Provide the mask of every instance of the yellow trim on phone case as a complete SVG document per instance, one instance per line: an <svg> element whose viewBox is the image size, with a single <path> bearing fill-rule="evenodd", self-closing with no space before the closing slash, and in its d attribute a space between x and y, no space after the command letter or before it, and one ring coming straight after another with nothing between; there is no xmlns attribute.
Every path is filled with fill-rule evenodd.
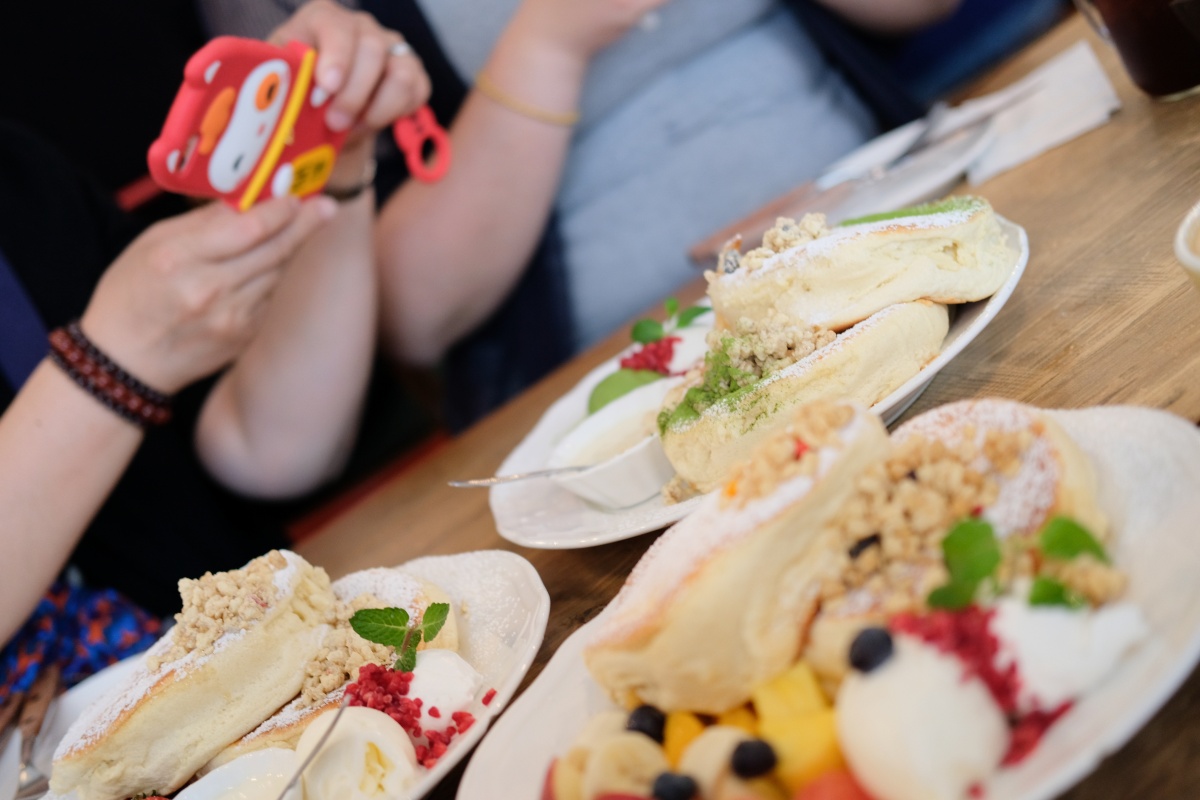
<svg viewBox="0 0 1200 800"><path fill-rule="evenodd" d="M238 205L239 211L246 211L255 203L276 166L289 138L290 138L312 81L316 55L315 50L309 49L304 55L299 68L294 88L281 117L280 123L276 129L261 161Z"/></svg>

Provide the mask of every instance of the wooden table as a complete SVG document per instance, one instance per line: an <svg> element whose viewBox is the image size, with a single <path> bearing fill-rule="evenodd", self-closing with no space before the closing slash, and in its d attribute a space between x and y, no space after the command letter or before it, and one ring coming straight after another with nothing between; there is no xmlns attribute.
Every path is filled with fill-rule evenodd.
<svg viewBox="0 0 1200 800"><path fill-rule="evenodd" d="M1127 79L1114 53L1075 16L978 84L972 92L991 91L1012 82L1080 38L1089 38L1125 104L1111 123L973 190L987 197L1002 214L1027 227L1033 253L1021 284L996 320L941 373L909 413L917 413L949 401L990 394L1053 408L1129 402L1169 409L1193 421L1200 420L1200 297L1171 256L1174 230L1192 203L1200 199L1200 99L1162 105L1141 95ZM529 677L534 677L565 637L598 612L611 598L653 536L577 551L534 551L515 546L497 536L484 491L450 490L447 479L491 474L549 405L593 367L629 342L624 330L577 358L422 463L386 483L299 549L335 577L356 569L401 562L420 555L497 548L518 552L536 565L554 603L544 644ZM1200 796L1200 713L1200 671L1135 738L1069 794L1068 798L1179 798ZM452 798L462 771L453 773L432 796Z"/></svg>

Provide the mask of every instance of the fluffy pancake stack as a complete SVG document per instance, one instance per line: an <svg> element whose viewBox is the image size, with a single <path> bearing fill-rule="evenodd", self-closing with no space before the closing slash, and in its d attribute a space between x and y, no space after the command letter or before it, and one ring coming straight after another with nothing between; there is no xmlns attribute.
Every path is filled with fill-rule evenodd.
<svg viewBox="0 0 1200 800"><path fill-rule="evenodd" d="M419 626L425 610L433 603L450 603L448 596L437 586L397 569L377 568L350 574L333 583L332 588L337 600L333 623L325 635L318 651L305 667L304 681L298 695L252 731L223 750L201 770L203 774L247 753L271 747L294 749L305 729L321 715L338 707L347 685L356 679L359 668L366 663L393 664L396 658L395 649L363 640L350 628L349 619L359 609L388 607L403 608ZM452 610L437 637L429 642L421 642L417 649L435 648L458 650L458 617Z"/></svg>
<svg viewBox="0 0 1200 800"><path fill-rule="evenodd" d="M147 791L171 792L183 785L203 764L299 692L306 664L318 651L335 600L326 574L289 551L273 551L236 570L179 582L184 605L175 625L149 652L145 664L91 707L72 726L56 750L50 788L56 795L74 791L81 800L116 800Z"/></svg>
<svg viewBox="0 0 1200 800"><path fill-rule="evenodd" d="M939 544L956 520L981 515L1003 540L1032 535L1051 517L1067 514L1102 536L1107 527L1096 503L1096 480L1090 463L1055 423L1035 409L1005 401L988 400L948 405L912 421L890 439L878 419L856 405L819 403L804 407L765 441L696 512L666 532L643 557L605 615L604 624L584 654L593 677L624 707L648 702L666 711L682 709L717 714L746 702L753 686L789 667L802 653L828 684L835 684L844 672L848 641L863 627L900 612L921 609L930 589L946 581ZM1119 580L1106 581L1105 565L1094 564L1081 590L1120 592ZM1015 561L1002 567L1009 578L1020 577L1029 566Z"/></svg>
<svg viewBox="0 0 1200 800"><path fill-rule="evenodd" d="M1017 259L987 202L977 198L954 198L937 204L829 230L815 215L798 222L781 219L764 238L764 246L743 255L727 250L721 272L707 274L716 322L704 371L696 371L666 402L660 422L663 446L682 483L675 494L710 490L798 405L820 399L852 399L869 406L885 398L937 355L950 326L946 305L981 300L998 291ZM796 344L789 341L806 337L813 340Z"/></svg>
<svg viewBox="0 0 1200 800"><path fill-rule="evenodd" d="M450 601L441 588L396 569L374 569L348 575L331 586L325 573L289 551L274 551L237 570L179 582L184 605L175 625L149 652L144 665L83 713L61 742L55 755L51 786L56 795L74 791L80 800L119 800L145 792L172 793L196 774L206 772L243 754L268 747L294 748L306 726L336 706L364 663L393 663L394 649L363 640L349 626L349 617L360 608L402 607L418 625L429 604ZM436 639L420 646L458 650L458 620L453 608Z"/></svg>

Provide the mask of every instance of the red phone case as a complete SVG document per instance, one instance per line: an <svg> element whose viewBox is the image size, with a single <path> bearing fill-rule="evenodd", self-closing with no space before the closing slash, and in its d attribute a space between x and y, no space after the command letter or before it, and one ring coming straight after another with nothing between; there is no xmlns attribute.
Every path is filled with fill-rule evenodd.
<svg viewBox="0 0 1200 800"><path fill-rule="evenodd" d="M168 190L198 197L219 197L243 211L261 199L289 194L305 196L321 190L327 181L347 134L329 129L324 122L328 96L312 82L316 52L296 41L281 47L254 40L222 36L210 42L188 61L182 86L170 110L161 136L152 144L148 156L150 172L155 181Z"/></svg>
<svg viewBox="0 0 1200 800"><path fill-rule="evenodd" d="M162 134L151 146L147 157L152 178L166 190L197 197L218 197L243 211L259 200L290 194L304 197L324 188L348 133L332 131L325 123L325 108L329 96L312 82L316 51L296 41L282 47L251 39L219 36L196 53L186 65L184 81L169 112ZM451 141L426 105L410 116L397 120L392 131L414 178L426 182L437 182L451 166ZM427 142L433 152L428 162L422 153Z"/></svg>

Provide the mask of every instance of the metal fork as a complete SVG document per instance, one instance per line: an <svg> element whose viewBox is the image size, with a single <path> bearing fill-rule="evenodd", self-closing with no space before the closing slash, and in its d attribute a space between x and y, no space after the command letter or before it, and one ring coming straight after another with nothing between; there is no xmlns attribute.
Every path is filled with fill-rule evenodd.
<svg viewBox="0 0 1200 800"><path fill-rule="evenodd" d="M47 664L36 679L24 701L17 726L22 736L19 773L19 784L14 800L31 800L42 796L49 790L49 779L33 763L32 759L35 741L45 719L49 706L59 687L60 670L57 664Z"/></svg>

